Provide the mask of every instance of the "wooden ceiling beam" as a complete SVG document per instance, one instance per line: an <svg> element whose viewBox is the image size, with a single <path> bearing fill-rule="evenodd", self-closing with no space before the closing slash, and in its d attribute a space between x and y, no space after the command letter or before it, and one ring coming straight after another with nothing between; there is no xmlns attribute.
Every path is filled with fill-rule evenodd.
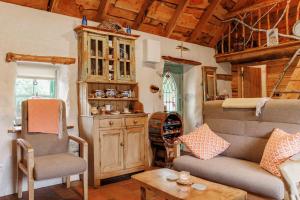
<svg viewBox="0 0 300 200"><path fill-rule="evenodd" d="M49 0L48 2L48 6L47 11L52 12L54 11L54 8L56 8L59 2L59 0Z"/></svg>
<svg viewBox="0 0 300 200"><path fill-rule="evenodd" d="M203 30L209 21L214 12L214 11L219 4L220 4L221 0L212 0L212 1L203 14L199 20L198 25L197 23L196 27L192 33L189 39L190 42L194 42L198 39L197 38L201 37L202 33Z"/></svg>
<svg viewBox="0 0 300 200"><path fill-rule="evenodd" d="M224 19L227 19L232 18L238 15L253 11L273 5L277 3L280 3L287 0L266 0L252 5L250 6L245 7L239 10L234 11L230 12L225 15Z"/></svg>
<svg viewBox="0 0 300 200"><path fill-rule="evenodd" d="M175 28L178 21L182 15L184 11L188 5L189 4L189 0L181 0L178 6L177 7L176 11L174 15L168 23L166 27L165 36L168 37L170 36Z"/></svg>
<svg viewBox="0 0 300 200"><path fill-rule="evenodd" d="M101 0L98 8L96 19L96 21L102 21L105 17L107 13L109 7L110 1L111 0Z"/></svg>
<svg viewBox="0 0 300 200"><path fill-rule="evenodd" d="M139 29L143 22L145 17L147 16L148 10L151 5L152 4L154 0L144 0L144 3L143 3L134 23L132 28L136 30L140 30Z"/></svg>

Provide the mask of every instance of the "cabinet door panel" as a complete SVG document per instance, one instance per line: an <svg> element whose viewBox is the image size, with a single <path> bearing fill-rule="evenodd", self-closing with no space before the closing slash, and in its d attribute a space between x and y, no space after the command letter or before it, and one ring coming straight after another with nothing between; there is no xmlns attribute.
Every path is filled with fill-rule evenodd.
<svg viewBox="0 0 300 200"><path fill-rule="evenodd" d="M117 71L118 71L117 75L118 80L130 81L134 81L135 71L135 66L134 68L135 62L134 64L135 59L134 54L134 41L123 39L118 38L117 41L117 58L118 56Z"/></svg>
<svg viewBox="0 0 300 200"><path fill-rule="evenodd" d="M125 150L124 148L125 154L125 168L130 168L144 165L145 157L145 151L144 132L144 127L135 127L133 128L127 128L126 131L124 138L125 142Z"/></svg>
<svg viewBox="0 0 300 200"><path fill-rule="evenodd" d="M108 64L106 58L107 60L108 52L108 37L103 36L99 36L90 34L88 37L88 59L89 57L88 66L88 79L93 80L107 80L108 78L108 73L106 69Z"/></svg>
<svg viewBox="0 0 300 200"><path fill-rule="evenodd" d="M123 131L121 130L112 130L108 131L101 131L100 136L100 151L101 159L100 157L101 167L101 173L116 171L116 170L120 170L124 168L123 157Z"/></svg>

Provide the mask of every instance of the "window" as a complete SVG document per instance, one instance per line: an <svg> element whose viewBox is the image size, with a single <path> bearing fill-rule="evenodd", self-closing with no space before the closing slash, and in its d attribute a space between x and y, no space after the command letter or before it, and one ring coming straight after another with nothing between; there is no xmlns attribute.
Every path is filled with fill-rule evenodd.
<svg viewBox="0 0 300 200"><path fill-rule="evenodd" d="M170 112L171 111L177 111L177 98L178 100L177 93L177 88L176 83L172 75L173 74L169 72L165 72L163 78L163 96L164 106L166 107L166 111Z"/></svg>
<svg viewBox="0 0 300 200"><path fill-rule="evenodd" d="M19 64L17 68L17 76L15 84L15 92L16 114L16 118L21 118L21 105L23 101L32 98L56 98L56 83L57 85L56 76L56 68L52 66L43 66L35 64L25 63L27 64Z"/></svg>

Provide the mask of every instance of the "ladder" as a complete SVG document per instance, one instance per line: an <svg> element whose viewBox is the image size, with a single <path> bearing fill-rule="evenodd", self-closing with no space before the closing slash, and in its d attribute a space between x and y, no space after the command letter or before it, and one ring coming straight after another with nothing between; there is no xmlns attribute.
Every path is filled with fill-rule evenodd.
<svg viewBox="0 0 300 200"><path fill-rule="evenodd" d="M284 95L280 98L286 97L284 98L300 98L300 60L296 67L287 86L285 91L278 91L278 87L279 87L286 74L288 70L289 69L300 54L300 49L298 49L294 54L287 64L286 63L284 69L274 87L270 96L271 98L275 96L275 94L281 94Z"/></svg>

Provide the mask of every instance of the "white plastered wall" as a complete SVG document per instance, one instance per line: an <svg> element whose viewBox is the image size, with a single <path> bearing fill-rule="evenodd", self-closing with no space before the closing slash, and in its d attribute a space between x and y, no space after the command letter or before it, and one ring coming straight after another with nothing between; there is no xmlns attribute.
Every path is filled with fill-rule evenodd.
<svg viewBox="0 0 300 200"><path fill-rule="evenodd" d="M0 31L0 122L0 178L0 196L11 194L15 192L15 172L14 159L15 155L13 141L17 136L6 132L13 124L15 110L14 93L14 89L16 74L16 63L5 63L5 57L7 52L38 55L64 56L77 58L77 40L73 28L80 24L80 19L70 17L6 3L0 1L0 24L3 25ZM158 94L154 95L150 92L149 87L151 84L160 85L162 84L160 75L164 64L163 59L160 63L154 64L148 64L143 62L143 40L147 38L161 41L161 54L176 57L180 57L180 53L176 48L181 42L137 31L132 33L142 35L136 42L136 69L137 81L139 82L140 100L144 105L145 112L150 113L163 110L162 99L160 99ZM186 131L191 130L197 123L202 121L202 111L201 66L185 67L184 81L187 85L184 92L186 103L185 109L187 114L184 120ZM78 135L77 115L77 93L76 89L77 71L77 63L69 66L60 66L59 83L59 97L66 101L67 106L68 124L75 124L75 128L69 133ZM193 44L185 43L184 45L191 50L183 54L184 58L198 61L205 65L215 66L218 67L218 73L226 73L230 74L230 65L218 65L215 61L214 55L215 53L214 49ZM37 183L35 187L41 187L61 182L60 178ZM89 22L89 25L96 25L95 23ZM230 90L227 84L226 89Z"/></svg>

